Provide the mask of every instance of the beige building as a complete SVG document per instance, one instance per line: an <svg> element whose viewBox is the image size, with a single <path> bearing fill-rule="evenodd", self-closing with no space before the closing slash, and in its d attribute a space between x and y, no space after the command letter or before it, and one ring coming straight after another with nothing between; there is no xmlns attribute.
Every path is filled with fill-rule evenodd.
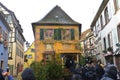
<svg viewBox="0 0 120 80"><path fill-rule="evenodd" d="M14 13L15 12L13 12L5 7L1 2L0 4L0 12L1 10L4 15L5 15L4 17L6 20L11 29L11 31L9 35L10 36L9 39L9 44L8 51L9 49L8 58L8 64L10 68L10 71L13 76L16 76L21 68L22 68L22 64L24 63L24 45L25 39L23 35L23 30L20 24L19 23L19 22L16 17Z"/></svg>

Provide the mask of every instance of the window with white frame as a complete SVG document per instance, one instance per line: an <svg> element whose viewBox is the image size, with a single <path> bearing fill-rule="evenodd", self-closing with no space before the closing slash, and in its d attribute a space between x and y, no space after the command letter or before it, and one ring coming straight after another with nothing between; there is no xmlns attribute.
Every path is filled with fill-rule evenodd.
<svg viewBox="0 0 120 80"><path fill-rule="evenodd" d="M103 29L103 16L101 14L100 19L101 29Z"/></svg>
<svg viewBox="0 0 120 80"><path fill-rule="evenodd" d="M120 43L120 23L117 27L118 36L118 40Z"/></svg>
<svg viewBox="0 0 120 80"><path fill-rule="evenodd" d="M111 47L112 47L112 42L113 44L112 39L112 34L111 31L108 35L108 46Z"/></svg>
<svg viewBox="0 0 120 80"><path fill-rule="evenodd" d="M109 7L106 7L104 12L105 20L106 25L107 24L109 20L108 8Z"/></svg>
<svg viewBox="0 0 120 80"><path fill-rule="evenodd" d="M107 48L106 43L106 38L105 37L103 38L104 50L108 49Z"/></svg>
<svg viewBox="0 0 120 80"><path fill-rule="evenodd" d="M32 55L30 54L28 54L27 57L28 59L32 59Z"/></svg>

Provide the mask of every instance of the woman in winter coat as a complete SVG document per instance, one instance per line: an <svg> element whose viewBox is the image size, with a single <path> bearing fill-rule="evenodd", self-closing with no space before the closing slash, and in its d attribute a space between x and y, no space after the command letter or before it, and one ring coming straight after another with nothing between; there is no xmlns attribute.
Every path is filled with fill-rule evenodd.
<svg viewBox="0 0 120 80"><path fill-rule="evenodd" d="M105 72L102 78L100 79L103 80L117 80L117 68L113 65L109 65L105 68Z"/></svg>

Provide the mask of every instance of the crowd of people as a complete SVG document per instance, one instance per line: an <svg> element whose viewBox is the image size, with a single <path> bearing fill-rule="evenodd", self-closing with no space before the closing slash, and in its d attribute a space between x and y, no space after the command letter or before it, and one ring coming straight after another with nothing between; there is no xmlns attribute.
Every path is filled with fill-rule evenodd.
<svg viewBox="0 0 120 80"><path fill-rule="evenodd" d="M118 79L119 73L119 72L116 66L112 64L109 64L105 66L104 67L100 60L96 61L92 60L87 61L85 65L75 64L73 58L68 58L67 60L66 58L65 67L69 69L72 74L71 79L72 80L120 80ZM18 80L36 80L35 77L33 70L31 68L27 68L25 69L18 74ZM7 71L3 71L1 68L0 70L0 80L6 80L5 78L7 78L7 80L11 80L15 80L13 76L9 74L11 73L10 72L6 70Z"/></svg>
<svg viewBox="0 0 120 80"><path fill-rule="evenodd" d="M33 70L30 68L26 68L18 74L17 80L36 80ZM10 72L6 70L7 71L5 71L0 68L0 80L7 80L5 79L10 80L15 80L15 79L11 74L10 76Z"/></svg>
<svg viewBox="0 0 120 80"><path fill-rule="evenodd" d="M73 60L71 59L67 61L65 62L67 62L65 66L67 67L65 68L67 68L71 71L72 75L71 80L120 80L118 78L119 70L118 72L117 67L112 64L109 64L105 66L104 67L100 60L96 61L92 60L87 61L85 65L76 64L76 66Z"/></svg>

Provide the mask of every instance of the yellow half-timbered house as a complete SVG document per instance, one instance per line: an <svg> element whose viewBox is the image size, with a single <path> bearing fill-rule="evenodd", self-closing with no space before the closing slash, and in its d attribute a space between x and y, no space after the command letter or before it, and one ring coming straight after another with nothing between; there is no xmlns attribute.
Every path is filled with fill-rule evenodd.
<svg viewBox="0 0 120 80"><path fill-rule="evenodd" d="M81 34L81 24L71 19L59 6L55 6L45 17L37 22L32 23L33 33L34 31L35 43L35 60L38 61L44 60L45 62L51 60L53 60L55 57L55 55L59 54L61 59L63 60L66 58L64 57L70 56L68 57L73 57L75 61L79 62L79 57L81 53L81 51L80 51L78 43L79 43L79 38Z"/></svg>

